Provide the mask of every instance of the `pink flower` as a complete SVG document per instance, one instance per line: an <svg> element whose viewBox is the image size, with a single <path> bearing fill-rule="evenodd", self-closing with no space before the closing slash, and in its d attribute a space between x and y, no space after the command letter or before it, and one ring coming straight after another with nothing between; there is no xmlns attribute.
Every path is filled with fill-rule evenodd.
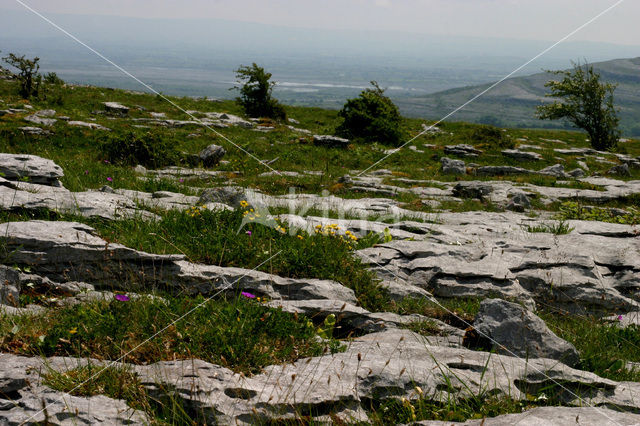
<svg viewBox="0 0 640 426"><path fill-rule="evenodd" d="M250 299L254 299L256 296L253 294L246 292L241 292L241 295L245 297Z"/></svg>
<svg viewBox="0 0 640 426"><path fill-rule="evenodd" d="M182 179L179 179L179 182L182 183L184 182L184 179L180 178Z"/></svg>
<svg viewBox="0 0 640 426"><path fill-rule="evenodd" d="M250 231L246 231L246 234L250 236L252 235L252 232Z"/></svg>
<svg viewBox="0 0 640 426"><path fill-rule="evenodd" d="M90 174L89 173L89 170L85 170L84 173L86 175Z"/></svg>
<svg viewBox="0 0 640 426"><path fill-rule="evenodd" d="M122 302L126 302L130 301L130 298L128 296L121 294L117 294L113 297L117 300Z"/></svg>
<svg viewBox="0 0 640 426"><path fill-rule="evenodd" d="M110 182L114 181L113 180L113 178L109 177L107 177L106 180Z"/></svg>
<svg viewBox="0 0 640 426"><path fill-rule="evenodd" d="M617 321L622 321L623 320L623 316L622 315L618 315L617 319L619 320Z"/></svg>

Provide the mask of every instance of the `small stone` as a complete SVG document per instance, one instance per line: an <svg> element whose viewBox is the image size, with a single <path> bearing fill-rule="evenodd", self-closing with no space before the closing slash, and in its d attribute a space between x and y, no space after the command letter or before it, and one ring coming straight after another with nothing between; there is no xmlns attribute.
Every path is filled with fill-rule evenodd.
<svg viewBox="0 0 640 426"><path fill-rule="evenodd" d="M117 102L103 102L106 112L123 116L127 115L130 109L130 108L123 105Z"/></svg>
<svg viewBox="0 0 640 426"><path fill-rule="evenodd" d="M549 358L558 360L570 366L576 365L580 358L576 348L553 333L539 317L518 304L499 299L486 299L481 303L479 311L473 324L473 330L467 332L465 336L465 345L469 347L490 349L495 348L500 354L530 358Z"/></svg>
<svg viewBox="0 0 640 426"><path fill-rule="evenodd" d="M622 164L614 166L607 171L607 174L625 177L629 177L631 175L630 171L629 166L626 162L625 164Z"/></svg>
<svg viewBox="0 0 640 426"><path fill-rule="evenodd" d="M569 175L575 178L580 178L585 176L586 174L584 170L580 168L577 168L568 172Z"/></svg>
<svg viewBox="0 0 640 426"><path fill-rule="evenodd" d="M19 287L20 281L18 272L11 268L0 264L0 305L8 305L14 307L19 307Z"/></svg>
<svg viewBox="0 0 640 426"><path fill-rule="evenodd" d="M318 146L332 147L339 148L346 148L350 145L350 140L343 138L338 137L329 135L313 135L313 143Z"/></svg>
<svg viewBox="0 0 640 426"><path fill-rule="evenodd" d="M226 153L225 149L223 147L213 144L208 146L204 149L198 154L199 159L200 159L205 167L213 167L219 164L219 163L222 158Z"/></svg>
<svg viewBox="0 0 640 426"><path fill-rule="evenodd" d="M560 164L556 164L545 168L539 171L538 173L540 174L554 176L560 178L566 178L567 175L564 171L564 166Z"/></svg>
<svg viewBox="0 0 640 426"><path fill-rule="evenodd" d="M482 200L486 196L490 194L493 190L492 185L479 182L472 181L470 182L461 182L457 183L453 189L453 195L457 197L464 198L473 198Z"/></svg>
<svg viewBox="0 0 640 426"><path fill-rule="evenodd" d="M476 157L483 153L483 151L477 149L470 145L466 144L458 144L460 145L445 146L444 150L445 154L450 155L455 155L463 157Z"/></svg>
<svg viewBox="0 0 640 426"><path fill-rule="evenodd" d="M519 212L523 212L531 208L531 203L528 197L524 193L520 192L515 194L506 207L507 211L508 210Z"/></svg>
<svg viewBox="0 0 640 426"><path fill-rule="evenodd" d="M534 152L521 151L516 149L512 149L508 150L503 150L502 153L505 157L513 158L518 160L529 161L538 161L543 159L542 155L538 153Z"/></svg>
<svg viewBox="0 0 640 426"><path fill-rule="evenodd" d="M446 157L441 158L442 169L442 173L445 174L463 175L466 174L466 167L464 161L458 160L450 159Z"/></svg>
<svg viewBox="0 0 640 426"><path fill-rule="evenodd" d="M40 117L46 117L50 118L55 116L57 111L50 109L46 110L40 110L34 114Z"/></svg>
<svg viewBox="0 0 640 426"><path fill-rule="evenodd" d="M30 115L25 117L24 120L35 124L46 126L53 126L57 121L56 119L48 118L44 118L34 114L35 115Z"/></svg>

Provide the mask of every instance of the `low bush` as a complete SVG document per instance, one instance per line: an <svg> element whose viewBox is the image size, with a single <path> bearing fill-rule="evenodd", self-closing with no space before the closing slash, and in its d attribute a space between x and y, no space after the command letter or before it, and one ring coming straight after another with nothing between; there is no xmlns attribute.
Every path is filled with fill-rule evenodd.
<svg viewBox="0 0 640 426"><path fill-rule="evenodd" d="M485 125L481 126L478 126L470 135L473 144L480 144L490 149L492 148L497 149L511 149L515 147L515 141L501 129L493 126Z"/></svg>
<svg viewBox="0 0 640 426"><path fill-rule="evenodd" d="M182 156L179 151L175 148L175 141L168 138L160 133L151 132L140 135L133 132L127 132L129 133L112 135L107 136L100 146L103 154L107 160L115 164L133 166L139 164L151 168L157 168L177 164L182 160Z"/></svg>
<svg viewBox="0 0 640 426"><path fill-rule="evenodd" d="M371 143L378 142L397 146L401 144L404 136L401 127L402 120L397 106L387 97L376 82L372 81L373 88L365 89L358 98L349 99L339 113L339 117L344 120L336 130L336 134L339 136Z"/></svg>

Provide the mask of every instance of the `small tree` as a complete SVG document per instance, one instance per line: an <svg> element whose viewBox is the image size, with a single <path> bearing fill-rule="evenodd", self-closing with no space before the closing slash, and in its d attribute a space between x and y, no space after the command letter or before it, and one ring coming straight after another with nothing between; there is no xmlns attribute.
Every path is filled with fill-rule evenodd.
<svg viewBox="0 0 640 426"><path fill-rule="evenodd" d="M276 83L270 81L272 74L265 72L264 68L260 67L254 62L251 66L242 66L235 71L238 82L243 86L232 88L240 91L240 96L236 100L242 107L247 115L253 117L261 117L270 118L278 120L286 120L286 113L284 107L276 99L272 98L272 90Z"/></svg>
<svg viewBox="0 0 640 426"><path fill-rule="evenodd" d="M544 85L551 89L551 93L545 96L562 99L549 105L544 105L537 108L537 116L541 119L560 119L565 118L576 126L583 129L589 134L593 149L604 150L614 148L620 136L618 125L619 121L613 101L613 95L616 85L605 83L600 83L600 75L594 71L591 65L574 64L574 69L569 71L550 71L551 73L565 77L560 81L551 80Z"/></svg>
<svg viewBox="0 0 640 426"><path fill-rule="evenodd" d="M25 58L25 56L18 56L10 52L9 56L2 58L8 64L19 70L17 77L20 83L19 93L24 99L28 99L32 96L37 96L39 91L40 84L42 80L42 76L38 73L39 69L39 58L37 57L31 60Z"/></svg>
<svg viewBox="0 0 640 426"><path fill-rule="evenodd" d="M352 139L359 139L366 142L379 142L399 145L404 137L401 128L401 117L397 106L384 93L384 89L380 88L377 82L371 81L373 88L365 89L357 98L349 99L339 113L343 121L336 130L337 135Z"/></svg>

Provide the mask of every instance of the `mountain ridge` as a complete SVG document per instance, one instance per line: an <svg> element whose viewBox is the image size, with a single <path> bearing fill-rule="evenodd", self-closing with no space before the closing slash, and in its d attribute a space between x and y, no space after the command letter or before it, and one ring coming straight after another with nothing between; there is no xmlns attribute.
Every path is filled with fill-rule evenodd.
<svg viewBox="0 0 640 426"><path fill-rule="evenodd" d="M555 77L548 72L541 72L532 75L509 78L452 116L449 121L466 121L512 127L555 128L571 128L570 124L559 121L540 121L535 116L535 107L552 100L545 96L549 91L543 85ZM618 85L614 93L615 104L619 111L622 131L630 135L640 135L640 123L638 119L640 115L640 57L635 57L592 63L593 67L601 76L601 81ZM407 114L438 118L446 115L491 86L494 82L445 90L431 94L399 100L398 104Z"/></svg>

